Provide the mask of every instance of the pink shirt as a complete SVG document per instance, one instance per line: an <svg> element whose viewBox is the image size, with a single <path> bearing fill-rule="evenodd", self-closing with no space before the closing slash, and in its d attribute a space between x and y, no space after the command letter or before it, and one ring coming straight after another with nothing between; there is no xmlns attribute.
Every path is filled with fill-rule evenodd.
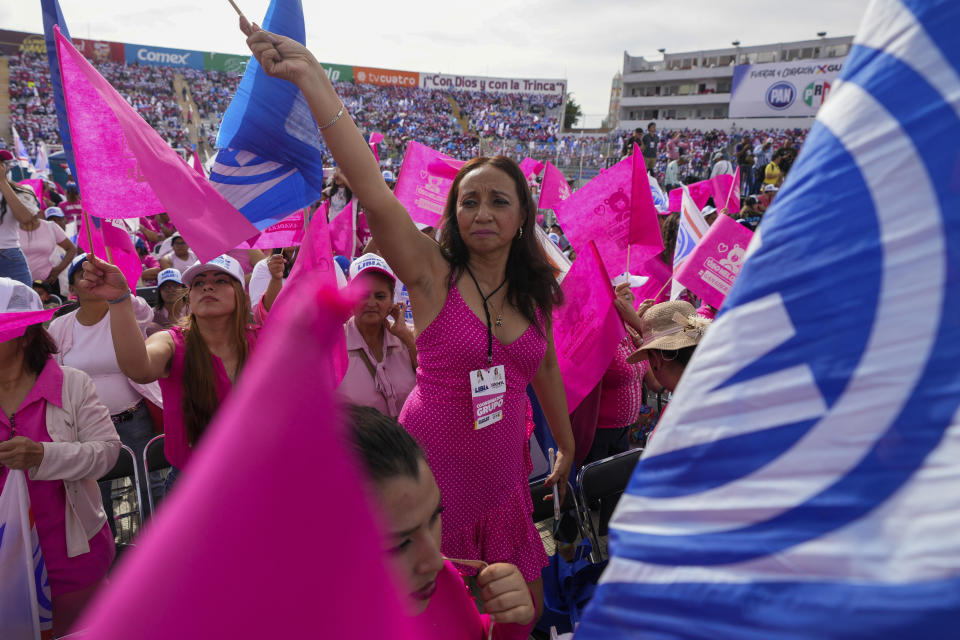
<svg viewBox="0 0 960 640"><path fill-rule="evenodd" d="M90 551L71 558L67 554L66 527L66 492L63 480L40 481L31 479L27 474L27 485L41 549L44 557L52 595L56 596L85 588L104 578L114 559L115 549L109 526L105 524L89 541ZM63 408L63 372L58 364L50 358L14 416L16 435L25 436L37 442L53 442L46 428L45 412L47 402ZM0 411L0 441L7 440L13 436L10 418ZM4 485L8 472L7 467L0 466L0 493Z"/></svg>
<svg viewBox="0 0 960 640"><path fill-rule="evenodd" d="M647 365L646 361L633 366L625 360L634 351L631 338L627 337L619 344L613 360L602 378L599 410L597 428L619 428L632 425L639 420L643 402L642 391L642 381Z"/></svg>
<svg viewBox="0 0 960 640"><path fill-rule="evenodd" d="M67 222L80 218L82 213L82 206L81 201L79 201L73 203L65 201L59 205L65 216Z"/></svg>
<svg viewBox="0 0 960 640"><path fill-rule="evenodd" d="M418 618L425 628L433 630L433 637L442 638L446 640L486 640L491 621L488 615L481 615L469 594L461 576L452 564L445 561L443 570L438 574L435 593L431 598L427 608ZM502 624L495 624L493 637L498 640L519 640L527 638L534 625Z"/></svg>
<svg viewBox="0 0 960 640"><path fill-rule="evenodd" d="M409 350L400 339L384 328L383 333L383 360L378 363L356 326L356 319L352 317L346 323L346 344L349 360L348 369L337 391L340 396L350 403L374 408L386 415L396 418L399 414L407 397L417 383L416 374L412 365ZM376 377L372 376L361 354L365 354L375 369Z"/></svg>
<svg viewBox="0 0 960 640"><path fill-rule="evenodd" d="M184 424L182 407L183 395L183 379L185 360L185 339L181 327L174 327L168 330L174 342L175 350L170 365L170 371L168 377L159 379L163 402L163 413L165 437L164 451L167 459L174 467L183 470L192 454L192 447L189 443ZM211 354L215 389L221 404L225 401L232 387L231 383L220 358ZM247 338L251 354L256 344L259 327L247 326Z"/></svg>

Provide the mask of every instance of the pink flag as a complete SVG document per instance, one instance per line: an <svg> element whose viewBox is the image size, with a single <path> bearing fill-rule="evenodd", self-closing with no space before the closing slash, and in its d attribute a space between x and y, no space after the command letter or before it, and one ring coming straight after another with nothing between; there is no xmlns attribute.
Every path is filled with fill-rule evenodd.
<svg viewBox="0 0 960 640"><path fill-rule="evenodd" d="M259 235L240 244L237 248L250 249L269 249L296 246L301 244L304 234L304 223L303 210L299 210L286 218L265 229Z"/></svg>
<svg viewBox="0 0 960 640"><path fill-rule="evenodd" d="M601 173L567 199L556 205L554 210L566 235L578 253L584 250L590 241L594 241L606 266L614 273L624 273L627 269L627 248L630 237L632 213L633 169L633 157L627 157L615 166ZM659 234L652 238L649 234L644 237L644 243L631 244L631 262L637 266L663 250L662 239Z"/></svg>
<svg viewBox="0 0 960 640"><path fill-rule="evenodd" d="M570 188L563 174L549 161L545 163L545 169L542 181L538 207L541 209L554 209L556 205L566 200L571 194Z"/></svg>
<svg viewBox="0 0 960 640"><path fill-rule="evenodd" d="M698 209L702 209L710 197L714 196L715 192L714 187L710 180L706 180L687 185L689 192ZM680 212L682 209L682 187L669 191L669 211L674 212Z"/></svg>
<svg viewBox="0 0 960 640"><path fill-rule="evenodd" d="M450 187L457 172L464 163L414 141L409 141L394 191L395 195L405 207L414 221L437 227L442 216Z"/></svg>
<svg viewBox="0 0 960 640"><path fill-rule="evenodd" d="M57 44L67 110L77 168L77 179L87 213L103 218L133 218L167 212L200 260L206 262L257 234L258 230L214 189L207 180L186 164L89 63L57 29Z"/></svg>
<svg viewBox="0 0 960 640"><path fill-rule="evenodd" d="M741 225L725 214L720 214L714 223L689 255L677 269L673 277L694 294L713 307L719 308L740 272L753 232Z"/></svg>
<svg viewBox="0 0 960 640"><path fill-rule="evenodd" d="M302 282L312 282L313 289L337 289L337 279L334 269L339 269L334 260L327 217L330 204L328 199L315 211L311 217L291 271L273 309L274 314L280 306L287 305L294 292L302 290ZM344 332L340 332L332 347L330 360L334 374L334 384L338 386L348 368L348 357Z"/></svg>
<svg viewBox="0 0 960 640"><path fill-rule="evenodd" d="M217 415L175 488L77 626L89 639L189 640L215 638L347 638L363 640L432 638L406 610L390 567L381 527L369 504L369 494L352 451L345 444L344 426L333 396L334 381L327 366L331 347L341 335L350 309L334 289L296 286L288 307L277 307L235 389ZM317 456L323 459L323 476L333 481L317 483Z"/></svg>
<svg viewBox="0 0 960 640"><path fill-rule="evenodd" d="M567 397L568 409L572 412L589 393L601 378L612 360L618 344L625 335L623 324L613 304L615 296L611 282L595 243L590 240L578 256L561 284L566 301L564 305L554 311L553 326L557 355Z"/></svg>
<svg viewBox="0 0 960 640"><path fill-rule="evenodd" d="M192 153L193 167L201 176L207 177L206 172L204 169L199 157L198 153L195 148Z"/></svg>
<svg viewBox="0 0 960 640"><path fill-rule="evenodd" d="M735 175L725 174L721 174L711 179L710 182L712 186L714 202L718 211L722 211L725 207L728 212L740 212L740 169L738 165ZM703 205L698 205L701 209Z"/></svg>
<svg viewBox="0 0 960 640"><path fill-rule="evenodd" d="M34 178L35 179L27 179L19 181L20 185L31 188L35 194L38 200L41 204L41 213L43 210L43 198L44 186L42 180Z"/></svg>
<svg viewBox="0 0 960 640"><path fill-rule="evenodd" d="M370 134L368 143L379 165L379 154L378 147L379 143L384 140L384 135L378 132L374 132Z"/></svg>
<svg viewBox="0 0 960 640"><path fill-rule="evenodd" d="M669 300L670 290L664 287L672 275L672 268L661 260L660 256L653 256L639 270L639 275L647 276L648 280L644 285L633 290L635 298L633 307L637 308L644 300L651 299L658 303Z"/></svg>
<svg viewBox="0 0 960 640"><path fill-rule="evenodd" d="M634 151L631 157L633 166L631 193L631 213L629 235L629 244L634 245L648 246L657 249L657 253L662 252L663 248L663 241L659 223L659 217L653 201L648 174L638 145L634 142Z"/></svg>
<svg viewBox="0 0 960 640"><path fill-rule="evenodd" d="M333 253L338 255L342 255L352 260L354 256L356 234L355 230L356 212L356 199L352 199L329 223L329 232Z"/></svg>
<svg viewBox="0 0 960 640"><path fill-rule="evenodd" d="M80 225L77 238L79 247L88 254L91 250L88 240L87 221L92 225L89 235L93 242L93 252L99 259L111 262L121 270L131 290L135 291L143 269L143 265L127 230L121 227L122 222L115 223L111 220L95 220L86 215L82 215L80 219Z"/></svg>
<svg viewBox="0 0 960 640"><path fill-rule="evenodd" d="M49 321L53 316L58 308L44 310L12 312L5 312L0 315L0 342L4 342L22 336L28 326L43 323Z"/></svg>
<svg viewBox="0 0 960 640"><path fill-rule="evenodd" d="M529 179L533 176L540 174L544 167L544 164L532 158L529 157L520 162L519 166L525 177Z"/></svg>

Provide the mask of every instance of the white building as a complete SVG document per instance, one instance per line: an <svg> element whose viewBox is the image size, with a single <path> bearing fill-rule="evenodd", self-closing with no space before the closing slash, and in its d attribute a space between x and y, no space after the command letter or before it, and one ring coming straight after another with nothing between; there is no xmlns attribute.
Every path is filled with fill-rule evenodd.
<svg viewBox="0 0 960 640"><path fill-rule="evenodd" d="M783 67L787 61L815 68L815 60L843 59L849 52L853 36L830 38L823 37L812 40L741 47L737 41L731 48L667 54L662 48L663 60L652 62L624 53L619 128L629 130L656 122L659 129L689 128L694 129L728 129L735 124L739 128L781 128L810 127L814 116L758 117L730 117L731 90L736 65L754 65L749 69L762 73L766 65L771 69ZM794 97L801 91L794 88Z"/></svg>

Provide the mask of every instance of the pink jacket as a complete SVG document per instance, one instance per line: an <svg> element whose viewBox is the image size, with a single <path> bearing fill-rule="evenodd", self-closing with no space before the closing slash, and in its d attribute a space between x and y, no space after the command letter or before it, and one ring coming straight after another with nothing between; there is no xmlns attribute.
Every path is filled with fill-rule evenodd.
<svg viewBox="0 0 960 640"><path fill-rule="evenodd" d="M30 479L40 481L63 480L66 494L66 516L65 523L68 557L74 557L90 551L89 539L101 530L106 521L97 479L113 468L119 454L121 442L106 408L99 400L91 378L81 371L68 367L61 367L63 374L62 409L48 402L45 410L46 428L53 442L43 443L44 455L40 465L29 470Z"/></svg>

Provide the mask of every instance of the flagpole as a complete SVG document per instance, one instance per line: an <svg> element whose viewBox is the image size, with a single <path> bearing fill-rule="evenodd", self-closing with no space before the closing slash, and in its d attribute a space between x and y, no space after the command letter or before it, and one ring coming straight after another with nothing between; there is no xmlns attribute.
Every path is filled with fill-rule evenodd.
<svg viewBox="0 0 960 640"><path fill-rule="evenodd" d="M628 242L626 258L626 272L629 279L630 271L630 260L631 246Z"/></svg>
<svg viewBox="0 0 960 640"><path fill-rule="evenodd" d="M672 274L671 277L667 279L663 286L657 293L654 297L653 300L655 304L657 300L671 282L673 278Z"/></svg>
<svg viewBox="0 0 960 640"><path fill-rule="evenodd" d="M729 202L737 180L735 179L731 181L731 186L729 190L721 212L722 213L726 214L728 211Z"/></svg>
<svg viewBox="0 0 960 640"><path fill-rule="evenodd" d="M243 13L242 12L233 0L228 0L228 1L233 8L235 10L239 17L243 17Z"/></svg>
<svg viewBox="0 0 960 640"><path fill-rule="evenodd" d="M89 255L95 258L94 245L92 241L91 226L89 216L85 209L81 209L84 222L88 243L89 251Z"/></svg>

